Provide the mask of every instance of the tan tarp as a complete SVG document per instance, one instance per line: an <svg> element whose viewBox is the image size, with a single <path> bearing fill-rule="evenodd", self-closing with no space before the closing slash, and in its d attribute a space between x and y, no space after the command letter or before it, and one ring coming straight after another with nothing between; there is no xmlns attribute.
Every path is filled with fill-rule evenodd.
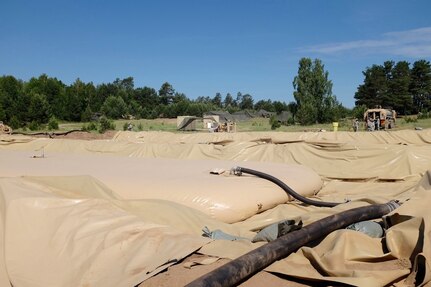
<svg viewBox="0 0 431 287"><path fill-rule="evenodd" d="M234 258L261 245L244 241L209 240L200 236L205 225L211 230L218 229L230 234L250 238L261 228L283 219L300 218L306 224L340 211L355 207L397 199L404 203L387 218L390 226L383 239L374 239L353 230L340 230L332 233L315 246L304 247L286 258L269 266L267 271L313 282L320 281L343 283L356 286L421 286L430 282L430 224L431 212L428 206L431 199L431 130L415 131L360 133L254 133L218 134L118 133L113 141L91 141L33 139L25 137L0 137L1 170L4 176L0 181L1 202L0 265L0 284L6 286L11 282L16 286L133 286L198 249L203 254L227 258ZM53 163L56 176L21 177L25 175L38 175L33 168L24 175L26 165L4 161L17 155L26 155L26 159L46 162L52 157L61 155L80 159L100 157L99 164L108 158L133 162L139 158L142 164L174 159L187 165L212 160L222 163L226 162L300 164L316 171L325 183L316 196L322 200L341 202L349 198L351 202L332 208L309 207L295 202L280 204L240 222L227 224L197 210L168 200L124 198L133 182L123 182L127 188L109 188L103 179L67 173L68 177L61 177L62 163ZM109 175L109 167L101 165L100 169ZM82 166L83 175L92 168ZM222 165L214 167L230 168Z"/></svg>
<svg viewBox="0 0 431 287"><path fill-rule="evenodd" d="M39 155L44 152L64 152L78 154L93 154L148 158L203 159L211 159L235 161L255 161L264 162L295 163L310 167L323 177L331 179L376 180L407 180L411 177L415 181L419 180L424 171L430 168L431 156L428 143L431 142L431 132L424 130L422 131L408 131L365 133L253 133L219 134L189 134L185 135L162 132L147 133L149 132L135 133L121 132L116 135L115 141L88 141L37 139L27 143L18 143L12 144L0 137L0 145L2 150L20 150L29 151L29 155Z"/></svg>
<svg viewBox="0 0 431 287"><path fill-rule="evenodd" d="M168 200L194 208L203 212L214 218L228 223L237 222L258 213L286 202L292 199L283 190L272 183L252 176L240 176L230 175L230 169L238 165L238 162L206 160L180 160L168 159L117 157L110 154L103 156L88 154L84 155L45 151L44 157L33 157L24 151L0 151L0 162L8 162L8 164L0 167L0 173L4 176L55 176L90 175L100 180L124 199L159 199ZM322 181L318 175L308 167L298 165L254 162L245 162L243 166L271 174L284 181L301 195L312 196L322 188ZM212 170L218 174L211 174Z"/></svg>
<svg viewBox="0 0 431 287"><path fill-rule="evenodd" d="M2 275L1 286L7 286L9 279L13 286L134 286L157 272L196 250L208 241L208 239L180 231L180 227L174 227L158 222L157 211L175 212L176 206L168 202L137 201L133 202L117 202L108 189L91 178L85 177L69 178L4 178L0 180L2 215L0 228L2 235L1 250L2 257L0 267Z"/></svg>

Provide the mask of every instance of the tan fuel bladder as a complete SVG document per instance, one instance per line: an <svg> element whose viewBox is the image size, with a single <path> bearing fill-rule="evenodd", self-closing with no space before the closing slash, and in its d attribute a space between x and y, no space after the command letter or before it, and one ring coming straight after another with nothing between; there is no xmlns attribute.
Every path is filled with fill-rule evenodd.
<svg viewBox="0 0 431 287"><path fill-rule="evenodd" d="M4 136L0 138L0 286L134 286L140 283L145 286L148 278L165 278L165 286L174 286L180 282L180 277L161 271L194 252L210 256L232 259L263 244L246 241L210 240L202 236L202 229L219 230L235 236L252 238L258 230L283 219L301 219L305 225L332 214L352 208L397 199L403 204L386 218L387 226L384 238L373 238L354 230L338 230L266 268L267 273L288 275L279 280L296 279L311 286L318 281L331 285L346 284L357 286L423 286L430 284L431 224L431 130L364 133L327 132L323 133L282 133L180 134L153 132L132 133L120 131L113 140L91 141ZM257 169L278 177L303 194L318 200L341 202L350 201L332 208L309 206L290 200L285 192L270 182L247 175L240 177L229 175L226 171L236 165ZM226 172L218 175L209 174L211 170Z"/></svg>

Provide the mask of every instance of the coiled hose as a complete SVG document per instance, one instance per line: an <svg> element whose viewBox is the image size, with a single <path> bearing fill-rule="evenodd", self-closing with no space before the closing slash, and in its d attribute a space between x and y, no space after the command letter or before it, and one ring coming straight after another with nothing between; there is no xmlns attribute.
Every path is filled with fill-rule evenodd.
<svg viewBox="0 0 431 287"><path fill-rule="evenodd" d="M296 192L281 180L275 177L265 173L258 171L242 167L234 167L230 172L238 176L239 176L243 173L250 174L265 179L274 183L280 187L288 194L294 198L300 201L309 205L312 205L320 207L333 207L338 205L342 203L327 202L314 200L308 198L301 195Z"/></svg>

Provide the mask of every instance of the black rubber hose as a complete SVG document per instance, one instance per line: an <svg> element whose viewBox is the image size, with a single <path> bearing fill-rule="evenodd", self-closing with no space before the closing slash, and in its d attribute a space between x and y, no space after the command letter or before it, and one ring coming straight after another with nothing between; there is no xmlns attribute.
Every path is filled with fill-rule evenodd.
<svg viewBox="0 0 431 287"><path fill-rule="evenodd" d="M265 173L258 171L242 167L236 167L231 170L236 175L240 175L243 173L250 174L270 181L274 183L283 189L286 193L290 195L294 198L300 201L309 205L312 205L320 207L333 207L337 205L342 204L340 203L328 202L313 200L303 196L299 194L282 181L275 177Z"/></svg>
<svg viewBox="0 0 431 287"><path fill-rule="evenodd" d="M398 203L393 200L385 204L378 204L356 208L338 213L319 220L308 225L299 230L291 232L252 251L200 277L187 285L189 287L203 287L236 286L252 275L262 270L274 262L284 258L306 244L314 240L321 238L338 229L344 228L353 223L379 218L385 215L399 207Z"/></svg>

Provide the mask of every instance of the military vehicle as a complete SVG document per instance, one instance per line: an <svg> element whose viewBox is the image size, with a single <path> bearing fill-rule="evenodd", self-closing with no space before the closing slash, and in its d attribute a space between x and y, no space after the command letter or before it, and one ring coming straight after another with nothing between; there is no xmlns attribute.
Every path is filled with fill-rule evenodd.
<svg viewBox="0 0 431 287"><path fill-rule="evenodd" d="M370 130L391 129L395 127L396 115L396 111L394 110L389 109L385 109L378 107L379 108L370 109L366 110L363 118L366 124L366 129Z"/></svg>

